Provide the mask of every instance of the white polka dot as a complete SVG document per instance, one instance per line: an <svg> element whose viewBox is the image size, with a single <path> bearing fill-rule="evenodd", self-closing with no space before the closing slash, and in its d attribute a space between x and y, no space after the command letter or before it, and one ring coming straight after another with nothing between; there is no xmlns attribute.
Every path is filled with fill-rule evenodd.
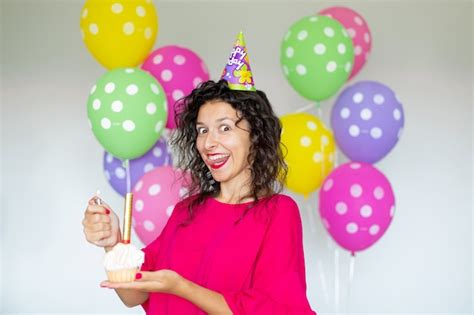
<svg viewBox="0 0 474 315"><path fill-rule="evenodd" d="M373 98L373 102L378 105L382 105L383 104L385 100L383 95L379 94L375 94Z"/></svg>
<svg viewBox="0 0 474 315"><path fill-rule="evenodd" d="M391 209L390 207L390 217L393 217L395 213L395 205L392 205Z"/></svg>
<svg viewBox="0 0 474 315"><path fill-rule="evenodd" d="M100 109L101 105L101 101L98 99L94 99L93 103L92 104L93 109L96 110Z"/></svg>
<svg viewBox="0 0 474 315"><path fill-rule="evenodd" d="M345 71L348 73L351 69L352 65L351 62L347 62L345 66Z"/></svg>
<svg viewBox="0 0 474 315"><path fill-rule="evenodd" d="M163 56L160 54L158 54L154 56L153 59L153 63L157 65L158 64L160 64L163 60Z"/></svg>
<svg viewBox="0 0 474 315"><path fill-rule="evenodd" d="M303 65L300 64L296 66L296 70L298 74L303 75L307 74L306 73L306 67Z"/></svg>
<svg viewBox="0 0 474 315"><path fill-rule="evenodd" d="M111 121L107 118L102 118L101 120L101 124L102 128L107 129L109 129L111 126Z"/></svg>
<svg viewBox="0 0 474 315"><path fill-rule="evenodd" d="M342 43L339 43L337 47L338 52L341 54L345 54L346 50L346 46Z"/></svg>
<svg viewBox="0 0 474 315"><path fill-rule="evenodd" d="M351 125L349 128L349 134L354 137L355 137L359 136L360 132L360 130L358 126L356 125Z"/></svg>
<svg viewBox="0 0 474 315"><path fill-rule="evenodd" d="M122 111L123 107L123 103L119 100L115 100L117 101L113 101L111 105L111 109L115 112L119 112Z"/></svg>
<svg viewBox="0 0 474 315"><path fill-rule="evenodd" d="M182 65L186 62L186 58L184 56L180 55L176 55L175 57L174 55L173 62L178 65Z"/></svg>
<svg viewBox="0 0 474 315"><path fill-rule="evenodd" d="M143 181L141 180L137 182L135 186L135 190L136 192L140 191L143 185Z"/></svg>
<svg viewBox="0 0 474 315"><path fill-rule="evenodd" d="M144 167L143 168L144 173L147 173L153 170L155 166L154 167L153 163L146 163Z"/></svg>
<svg viewBox="0 0 474 315"><path fill-rule="evenodd" d="M97 25L98 24L92 23L90 24L89 25L89 32L94 35L97 35L99 31L99 29Z"/></svg>
<svg viewBox="0 0 474 315"><path fill-rule="evenodd" d="M355 16L354 18L354 22L358 25L361 26L363 25L363 21L359 16Z"/></svg>
<svg viewBox="0 0 474 315"><path fill-rule="evenodd" d="M394 109L393 114L394 119L398 121L399 120L401 119L401 111L398 109Z"/></svg>
<svg viewBox="0 0 474 315"><path fill-rule="evenodd" d="M173 205L169 206L166 210L166 213L169 218L171 216L173 212L175 207L173 206L175 205Z"/></svg>
<svg viewBox="0 0 474 315"><path fill-rule="evenodd" d="M361 103L363 101L364 97L362 93L358 92L359 93L355 93L352 98L353 102L359 104L357 103Z"/></svg>
<svg viewBox="0 0 474 315"><path fill-rule="evenodd" d="M356 56L359 56L362 52L362 47L357 45L354 49L354 52Z"/></svg>
<svg viewBox="0 0 474 315"><path fill-rule="evenodd" d="M309 33L305 30L303 30L299 32L297 36L298 40L302 41L303 40L307 38L308 34Z"/></svg>
<svg viewBox="0 0 474 315"><path fill-rule="evenodd" d="M370 41L370 34L369 33L365 33L364 36L364 41L367 43L371 42Z"/></svg>
<svg viewBox="0 0 474 315"><path fill-rule="evenodd" d="M138 86L134 84L131 84L126 87L126 92L127 94L132 96L133 95L137 94L138 90Z"/></svg>
<svg viewBox="0 0 474 315"><path fill-rule="evenodd" d="M149 187L148 192L148 193L150 196L154 196L160 193L161 189L161 186L158 184L153 184L153 185Z"/></svg>
<svg viewBox="0 0 474 315"><path fill-rule="evenodd" d="M383 133L381 129L377 127L373 127L372 129L371 127L370 133L372 137L372 138L377 139L379 139L382 135Z"/></svg>
<svg viewBox="0 0 474 315"><path fill-rule="evenodd" d="M116 14L120 14L123 10L123 8L122 4L118 3L114 3L111 7L111 11Z"/></svg>
<svg viewBox="0 0 474 315"><path fill-rule="evenodd" d="M145 28L144 34L146 39L150 39L152 36L152 29L150 27L146 27L148 28Z"/></svg>
<svg viewBox="0 0 474 315"><path fill-rule="evenodd" d="M109 172L106 170L105 170L104 174L105 172L105 177L106 177L109 182L111 178L111 177Z"/></svg>
<svg viewBox="0 0 474 315"><path fill-rule="evenodd" d="M321 137L321 141L323 146L327 146L329 143L329 139L326 135L322 135Z"/></svg>
<svg viewBox="0 0 474 315"><path fill-rule="evenodd" d="M115 89L115 84L112 82L110 82L106 84L105 87L105 92L108 94L112 93Z"/></svg>
<svg viewBox="0 0 474 315"><path fill-rule="evenodd" d="M343 108L342 108L340 112L340 116L342 119L346 119L350 116L350 112L349 108L345 107Z"/></svg>
<svg viewBox="0 0 474 315"><path fill-rule="evenodd" d="M90 95L94 94L96 90L97 86L95 85L93 85L90 91Z"/></svg>
<svg viewBox="0 0 474 315"><path fill-rule="evenodd" d="M140 17L144 17L146 14L146 10L141 6L137 6L136 10L136 14Z"/></svg>
<svg viewBox="0 0 474 315"><path fill-rule="evenodd" d="M128 22L123 25L123 32L125 35L129 35L133 34L134 30L135 30L134 25L132 22Z"/></svg>
<svg viewBox="0 0 474 315"><path fill-rule="evenodd" d="M330 225L326 218L324 218L322 219L324 226L327 227L325 228L329 230L330 229Z"/></svg>
<svg viewBox="0 0 474 315"><path fill-rule="evenodd" d="M158 133L162 130L163 124L162 120L161 122L160 120L155 126L155 132Z"/></svg>
<svg viewBox="0 0 474 315"><path fill-rule="evenodd" d="M328 37L333 37L335 34L334 30L330 27L325 27L324 30L324 34Z"/></svg>
<svg viewBox="0 0 474 315"><path fill-rule="evenodd" d="M358 184L353 184L350 189L350 192L352 197L357 198L361 196L363 191L361 186Z"/></svg>
<svg viewBox="0 0 474 315"><path fill-rule="evenodd" d="M110 164L111 163L112 163L114 158L112 154L108 153L106 155L106 162Z"/></svg>
<svg viewBox="0 0 474 315"><path fill-rule="evenodd" d="M356 31L354 29L350 28L348 29L347 30L347 31L350 37L353 38L356 36Z"/></svg>
<svg viewBox="0 0 474 315"><path fill-rule="evenodd" d="M318 18L313 16L309 18L309 21L314 22L315 22L319 19Z"/></svg>
<svg viewBox="0 0 474 315"><path fill-rule="evenodd" d="M312 121L308 121L306 124L307 128L314 131L315 130L317 130L317 125L316 123Z"/></svg>
<svg viewBox="0 0 474 315"><path fill-rule="evenodd" d="M128 68L124 70L126 71L124 72L129 73L133 73L136 71L132 68Z"/></svg>
<svg viewBox="0 0 474 315"><path fill-rule="evenodd" d="M373 211L371 206L369 205L363 205L360 210L360 213L362 217L367 218L371 216L372 215L372 211Z"/></svg>
<svg viewBox="0 0 474 315"><path fill-rule="evenodd" d="M172 98L176 101L182 98L184 95L183 91L182 91L178 89L177 89L172 92Z"/></svg>
<svg viewBox="0 0 474 315"><path fill-rule="evenodd" d="M86 18L88 14L88 10L89 9L85 8L82 13L82 18Z"/></svg>
<svg viewBox="0 0 474 315"><path fill-rule="evenodd" d="M313 155L313 160L315 163L319 163L323 160L323 156L322 156L321 152L315 152Z"/></svg>
<svg viewBox="0 0 474 315"><path fill-rule="evenodd" d="M156 104L152 102L151 102L146 105L146 112L151 115L152 115L156 112L157 108Z"/></svg>
<svg viewBox="0 0 474 315"><path fill-rule="evenodd" d="M349 165L351 169L359 169L361 168L361 164L359 163L354 163L356 162L352 163Z"/></svg>
<svg viewBox="0 0 474 315"><path fill-rule="evenodd" d="M326 51L326 46L324 45L325 44L320 43L316 44L313 48L313 50L316 54L320 55L323 55Z"/></svg>
<svg viewBox="0 0 474 315"><path fill-rule="evenodd" d="M125 131L132 132L135 128L135 123L133 121L129 120L125 120L122 124L122 126Z"/></svg>
<svg viewBox="0 0 474 315"><path fill-rule="evenodd" d="M160 94L160 90L158 86L156 84L152 83L151 82L150 87L151 89L154 94L158 95Z"/></svg>
<svg viewBox="0 0 474 315"><path fill-rule="evenodd" d="M155 147L153 150L153 155L156 157L161 157L162 153L162 149L158 147Z"/></svg>
<svg viewBox="0 0 474 315"><path fill-rule="evenodd" d="M360 113L360 117L364 120L367 120L371 119L372 115L372 111L369 109L368 108L364 108Z"/></svg>
<svg viewBox="0 0 474 315"><path fill-rule="evenodd" d="M329 72L333 72L337 69L337 65L335 61L329 61L326 66L326 70Z"/></svg>
<svg viewBox="0 0 474 315"><path fill-rule="evenodd" d="M284 39L286 42L288 40L291 34L291 33L292 32L288 31L285 36Z"/></svg>
<svg viewBox="0 0 474 315"><path fill-rule="evenodd" d="M375 224L373 225L369 228L369 232L371 235L375 235L378 234L378 233L380 229L378 225Z"/></svg>
<svg viewBox="0 0 474 315"><path fill-rule="evenodd" d="M325 183L323 187L323 190L326 191L330 190L332 187L334 183L333 179L331 178L329 178Z"/></svg>
<svg viewBox="0 0 474 315"><path fill-rule="evenodd" d="M146 231L150 232L154 231L155 227L154 223L152 221L148 220L144 220L143 225Z"/></svg>
<svg viewBox="0 0 474 315"><path fill-rule="evenodd" d="M135 202L135 206L134 210L138 211L136 212L140 212L142 211L144 207L144 203L143 200L140 199Z"/></svg>
<svg viewBox="0 0 474 315"><path fill-rule="evenodd" d="M347 204L341 201L336 204L335 209L338 214L342 215L346 213L348 209Z"/></svg>
<svg viewBox="0 0 474 315"><path fill-rule="evenodd" d="M384 191L382 187L378 186L374 189L373 195L374 194L375 199L381 200L384 196Z"/></svg>
<svg viewBox="0 0 474 315"><path fill-rule="evenodd" d="M300 138L300 143L302 146L307 147L311 145L311 138L307 136L304 136Z"/></svg>
<svg viewBox="0 0 474 315"><path fill-rule="evenodd" d="M203 81L202 78L198 77L197 77L193 79L193 87L195 88Z"/></svg>
<svg viewBox="0 0 474 315"><path fill-rule="evenodd" d="M294 49L292 47L288 47L286 50L286 56L289 58L293 57L294 53Z"/></svg>
<svg viewBox="0 0 474 315"><path fill-rule="evenodd" d="M181 187L179 191L179 195L181 199L182 198L188 194L189 190L187 188L183 187Z"/></svg>
<svg viewBox="0 0 474 315"><path fill-rule="evenodd" d="M352 222L348 224L347 223L346 230L349 234L353 234L357 232L358 230L358 225L356 223Z"/></svg>
<svg viewBox="0 0 474 315"><path fill-rule="evenodd" d="M124 179L126 175L125 170L121 167L117 167L114 171L115 176L120 179Z"/></svg>
<svg viewBox="0 0 474 315"><path fill-rule="evenodd" d="M161 72L161 78L162 80L167 82L171 80L173 76L172 72L170 70L166 69Z"/></svg>

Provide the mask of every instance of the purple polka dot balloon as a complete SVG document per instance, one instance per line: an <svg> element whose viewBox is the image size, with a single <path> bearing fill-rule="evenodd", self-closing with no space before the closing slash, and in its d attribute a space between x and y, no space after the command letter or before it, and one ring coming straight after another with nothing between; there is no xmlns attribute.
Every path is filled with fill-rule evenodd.
<svg viewBox="0 0 474 315"><path fill-rule="evenodd" d="M346 88L339 96L331 112L331 124L338 146L341 150L350 160L364 162L372 164L380 160L388 154L399 140L404 126L404 115L402 105L392 90L384 84L372 81L361 81Z"/></svg>
<svg viewBox="0 0 474 315"><path fill-rule="evenodd" d="M148 152L142 156L138 158L130 160L130 166L131 188L133 188L136 183L143 175L160 166L172 165L172 158L168 148L166 140L161 137ZM109 152L104 152L103 165L104 173L108 181L116 192L123 196L127 193L126 170L123 165L123 161L113 156Z"/></svg>
<svg viewBox="0 0 474 315"><path fill-rule="evenodd" d="M319 192L319 211L324 226L335 241L342 247L352 252L361 251L371 246L382 237L392 221L395 211L395 198L390 183L383 173L370 164L359 162L350 162L342 165L331 172L326 178Z"/></svg>

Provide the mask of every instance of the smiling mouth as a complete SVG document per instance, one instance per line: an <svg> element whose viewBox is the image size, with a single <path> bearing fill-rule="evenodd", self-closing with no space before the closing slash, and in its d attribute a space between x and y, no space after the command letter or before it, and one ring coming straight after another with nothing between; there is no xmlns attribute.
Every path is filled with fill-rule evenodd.
<svg viewBox="0 0 474 315"><path fill-rule="evenodd" d="M224 154L220 155L208 156L208 162L209 166L213 169L218 169L222 167L227 161L229 159L230 155L222 155Z"/></svg>

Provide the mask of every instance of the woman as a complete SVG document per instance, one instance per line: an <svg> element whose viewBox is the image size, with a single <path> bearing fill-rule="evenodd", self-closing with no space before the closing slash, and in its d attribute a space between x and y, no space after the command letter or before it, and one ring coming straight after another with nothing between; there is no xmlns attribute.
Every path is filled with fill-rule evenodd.
<svg viewBox="0 0 474 315"><path fill-rule="evenodd" d="M179 166L191 172L192 182L189 197L178 203L161 235L144 249L145 261L135 282L129 283L112 283L105 281L101 285L115 290L127 306L143 305L148 314L314 314L307 302L301 220L297 205L290 197L280 194L286 171L280 144L281 125L263 91L236 91L229 88L226 80L204 82L184 99L177 116L178 128L172 142L179 152ZM91 201L85 213L84 226L87 240L108 250L119 241L120 235L116 215L105 207L95 205Z"/></svg>

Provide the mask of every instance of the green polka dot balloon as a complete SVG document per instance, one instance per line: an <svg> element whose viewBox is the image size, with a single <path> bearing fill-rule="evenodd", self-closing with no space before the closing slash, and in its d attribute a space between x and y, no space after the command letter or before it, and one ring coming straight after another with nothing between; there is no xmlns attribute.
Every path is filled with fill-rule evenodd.
<svg viewBox="0 0 474 315"><path fill-rule="evenodd" d="M161 135L167 119L167 107L166 96L163 89L153 76L137 68L118 68L101 76L91 90L87 105L88 116L93 133L105 150L120 159L132 159L142 156L154 145Z"/></svg>
<svg viewBox="0 0 474 315"><path fill-rule="evenodd" d="M302 18L291 26L284 38L281 45L280 60L284 74L292 87L301 95L309 100L320 101L333 96L347 80L352 70L354 59L354 50L352 41L345 29L338 21L325 16L318 15Z"/></svg>

